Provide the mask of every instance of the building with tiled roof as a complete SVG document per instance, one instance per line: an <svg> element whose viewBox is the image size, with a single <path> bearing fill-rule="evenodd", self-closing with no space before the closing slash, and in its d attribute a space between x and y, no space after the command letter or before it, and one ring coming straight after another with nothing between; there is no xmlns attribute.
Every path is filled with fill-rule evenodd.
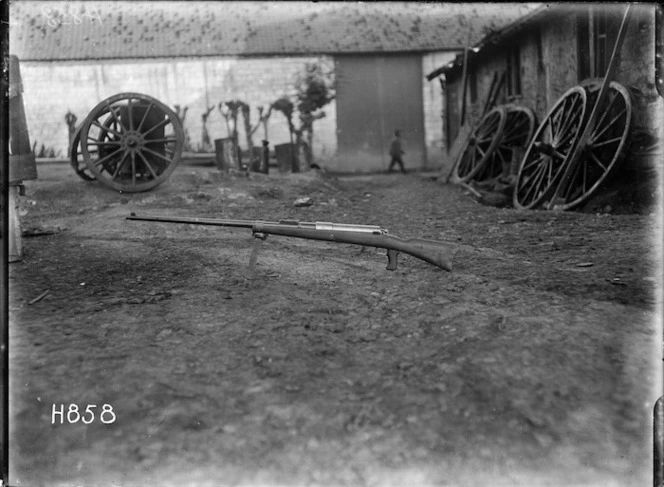
<svg viewBox="0 0 664 487"><path fill-rule="evenodd" d="M198 57L223 56L256 56L385 52L430 52L459 50L470 41L475 41L532 9L529 4L471 4L400 2L342 2L316 3L312 2L118 1L84 2L14 1L10 9L10 44L12 52L22 59L33 61Z"/></svg>
<svg viewBox="0 0 664 487"><path fill-rule="evenodd" d="M255 108L292 93L293 81L306 62L323 63L334 69L337 79L337 98L326 109L326 117L316 122L315 154L330 161L333 170L376 170L386 165L386 154L392 132L399 127L410 150L406 165L417 169L436 163L442 143L441 90L425 79L425 73L451 59L465 45L472 44L533 9L536 4L467 4L411 2L308 2L110 1L61 2L20 0L10 4L10 53L19 56L24 77L26 110L33 141L66 151L67 129L63 122L65 113L72 111L81 122L91 108L104 98L125 90L147 93L172 106L190 107L185 124L195 148L202 132L201 115L220 102L239 98ZM287 140L287 131L279 113L271 117L269 132L273 145ZM212 138L226 137L226 125L216 109L206 122Z"/></svg>

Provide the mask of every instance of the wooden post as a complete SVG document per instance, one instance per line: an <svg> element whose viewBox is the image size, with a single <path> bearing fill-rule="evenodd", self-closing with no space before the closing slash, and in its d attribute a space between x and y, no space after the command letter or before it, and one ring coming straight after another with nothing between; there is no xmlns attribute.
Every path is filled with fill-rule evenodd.
<svg viewBox="0 0 664 487"><path fill-rule="evenodd" d="M229 171L232 167L241 169L241 165L239 157L239 151L237 150L237 146L233 137L228 138L214 139L215 149L215 161L218 169L224 171Z"/></svg>
<svg viewBox="0 0 664 487"><path fill-rule="evenodd" d="M294 172L296 156L295 155L295 144L286 143L284 144L279 144L274 146L276 156L278 165L279 172L283 173L290 172Z"/></svg>
<svg viewBox="0 0 664 487"><path fill-rule="evenodd" d="M461 95L460 124L463 125L465 124L466 112L466 98L468 70L467 63L468 65L468 59L469 45L464 50L462 72L462 91Z"/></svg>
<svg viewBox="0 0 664 487"><path fill-rule="evenodd" d="M270 157L269 150L269 141L267 140L263 140L262 143L263 146L262 151L262 172L265 174L269 174L269 161Z"/></svg>
<svg viewBox="0 0 664 487"><path fill-rule="evenodd" d="M19 189L18 185L13 184L8 186L8 227L8 262L16 262L21 260L22 256L22 232L19 217L19 201L18 197Z"/></svg>
<svg viewBox="0 0 664 487"><path fill-rule="evenodd" d="M37 178L37 174L35 157L31 146L22 97L23 87L18 58L11 54L9 68L9 133L8 198L8 262L14 262L22 259L22 252L21 229L18 210L19 196L23 180Z"/></svg>

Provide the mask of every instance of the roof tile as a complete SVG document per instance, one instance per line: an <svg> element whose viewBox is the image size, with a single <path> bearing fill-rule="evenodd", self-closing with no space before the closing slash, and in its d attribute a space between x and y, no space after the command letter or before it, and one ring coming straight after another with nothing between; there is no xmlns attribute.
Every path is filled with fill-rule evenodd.
<svg viewBox="0 0 664 487"><path fill-rule="evenodd" d="M10 4L10 51L22 60L41 61L203 56L296 55L378 52L434 51L457 50L465 45L471 32L471 42L477 41L490 32L510 23L531 10L539 4L467 4L411 2L394 3L378 2L278 2L148 1L43 1L21 0Z"/></svg>

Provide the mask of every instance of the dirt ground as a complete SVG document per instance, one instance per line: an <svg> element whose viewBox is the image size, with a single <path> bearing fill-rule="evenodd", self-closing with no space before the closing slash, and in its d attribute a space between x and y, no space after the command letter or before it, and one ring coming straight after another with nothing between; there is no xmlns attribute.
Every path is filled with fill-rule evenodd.
<svg viewBox="0 0 664 487"><path fill-rule="evenodd" d="M655 213L635 214L522 211L480 205L461 189L417 174L334 178L315 171L300 174L228 175L206 165L181 164L167 183L145 194L122 194L79 179L68 164L41 164L38 180L26 182L22 221L26 233L23 261L10 264L10 483L16 486L106 486L331 485L362 486L443 485L649 485L652 481L652 409L660 391L661 333L655 314L660 275L654 250L660 220ZM397 271L387 271L384 250L273 236L263 243L253 275L246 272L253 241L250 230L127 221L130 213L270 220L290 219L381 225L397 236L441 239L455 245L452 273L402 254ZM295 207L298 197L312 197L312 206ZM36 231L58 229L55 233L38 236Z"/></svg>

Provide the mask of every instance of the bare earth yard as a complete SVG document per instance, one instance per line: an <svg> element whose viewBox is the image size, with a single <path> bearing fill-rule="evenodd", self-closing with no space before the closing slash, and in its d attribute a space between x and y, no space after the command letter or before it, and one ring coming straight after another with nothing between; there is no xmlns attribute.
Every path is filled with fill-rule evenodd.
<svg viewBox="0 0 664 487"><path fill-rule="evenodd" d="M526 211L481 206L458 188L413 174L334 178L314 172L289 175L226 175L209 166L182 164L165 184L147 193L125 195L79 179L67 164L39 166L39 180L26 182L24 230L61 228L60 232L24 239L24 260L10 265L10 481L17 486L106 486L331 485L364 486L445 485L566 485L638 486L652 483L652 409L660 390L661 332L655 323L656 289L660 278L654 253L659 217L651 215ZM288 219L381 225L397 236L440 239L456 246L452 273L403 254L396 272L387 271L383 250L272 236L262 246L253 276L246 272L253 241L250 230L126 221L130 213L272 220ZM94 421L69 423L71 405L96 405ZM294 200L311 196L313 206L294 207ZM114 411L100 417L103 404ZM48 289L44 299L28 303Z"/></svg>

